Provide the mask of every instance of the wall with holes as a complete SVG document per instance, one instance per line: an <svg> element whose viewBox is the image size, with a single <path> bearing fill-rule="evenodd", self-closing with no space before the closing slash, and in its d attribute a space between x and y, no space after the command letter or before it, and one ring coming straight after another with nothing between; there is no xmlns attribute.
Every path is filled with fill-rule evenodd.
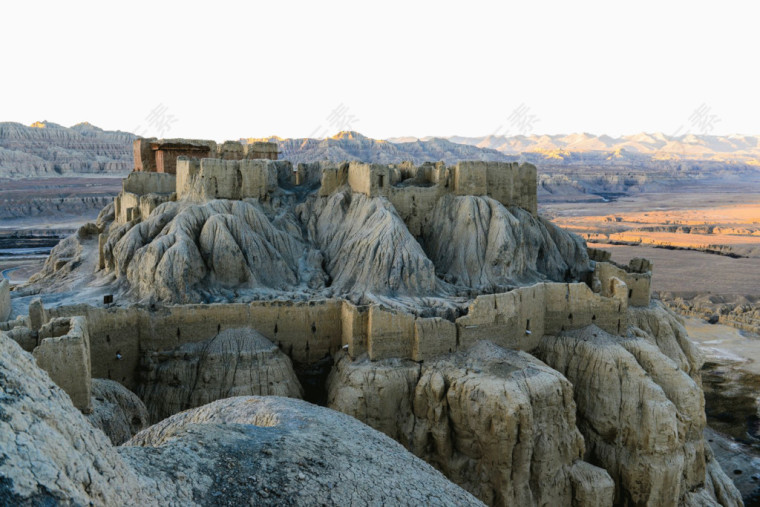
<svg viewBox="0 0 760 507"><path fill-rule="evenodd" d="M148 350L156 351L173 349L184 343L206 340L222 330L243 327L252 327L276 344L295 361L306 363L316 362L327 354L334 354L342 346L342 302L336 299L307 302L264 302L171 306L153 310L143 307L121 308L107 308L79 305L46 309L44 320L79 315L86 317L90 336L92 376L96 378L108 378L118 381L133 390L136 386L141 353Z"/></svg>
<svg viewBox="0 0 760 507"><path fill-rule="evenodd" d="M593 292L585 283L541 283L505 293L479 296L472 301L466 314L453 322L439 318L425 318L375 305L357 307L349 302L334 299L306 302L275 301L160 307L105 308L80 305L47 309L38 321L44 322L57 317L85 316L89 330L93 377L114 379L131 389L136 388L141 355L146 351L172 350L184 343L206 340L222 330L243 327L253 328L276 344L296 362L313 363L345 346L352 358L366 353L371 360L398 358L422 361L440 355L468 348L481 340L489 340L503 347L528 351L533 350L543 336L595 325L615 335L626 331L629 290L625 282L614 277L609 280L609 296Z"/></svg>

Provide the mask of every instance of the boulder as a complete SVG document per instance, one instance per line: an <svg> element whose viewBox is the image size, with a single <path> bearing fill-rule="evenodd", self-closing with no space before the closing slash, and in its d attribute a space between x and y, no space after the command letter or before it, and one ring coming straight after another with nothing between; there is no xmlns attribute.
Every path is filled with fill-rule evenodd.
<svg viewBox="0 0 760 507"><path fill-rule="evenodd" d="M105 433L114 445L120 445L142 430L149 426L149 419L147 409L139 397L117 382L106 379L92 379L92 403L93 411L86 416L91 424Z"/></svg>

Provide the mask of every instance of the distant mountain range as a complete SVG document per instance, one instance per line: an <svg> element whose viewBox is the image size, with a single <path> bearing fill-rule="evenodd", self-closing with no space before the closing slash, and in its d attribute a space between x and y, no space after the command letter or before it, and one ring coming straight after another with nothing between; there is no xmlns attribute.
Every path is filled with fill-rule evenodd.
<svg viewBox="0 0 760 507"><path fill-rule="evenodd" d="M657 161L672 160L691 160L753 164L760 165L760 136L748 136L738 135L722 136L686 134L678 136L671 136L660 133L647 134L643 133L615 138L606 135L598 136L586 133L565 135L495 136L468 137L452 136L445 139L455 143L496 150L507 155L530 154L547 160L568 161L578 158L577 154L598 154L597 158L613 160L623 158L634 160L648 159ZM392 142L403 143L428 140L433 138L415 138L404 137L388 139Z"/></svg>
<svg viewBox="0 0 760 507"><path fill-rule="evenodd" d="M435 138L405 142L392 142L373 139L353 131L345 131L324 139L298 138L281 138L277 137L241 139L242 142L267 141L278 143L281 153L280 158L289 160L295 163L312 162L321 160L342 161L361 161L385 164L399 163L405 161L411 161L417 165L427 161L443 161L448 164L453 164L461 160L506 161L516 159L496 150L464 144L459 144L445 139Z"/></svg>
<svg viewBox="0 0 760 507"><path fill-rule="evenodd" d="M37 122L29 126L11 122L0 123L0 177L33 177L56 176L76 174L109 174L129 172L133 167L132 152L132 141L137 137L133 134L119 131L105 131L86 122L75 125L69 128L50 122Z"/></svg>

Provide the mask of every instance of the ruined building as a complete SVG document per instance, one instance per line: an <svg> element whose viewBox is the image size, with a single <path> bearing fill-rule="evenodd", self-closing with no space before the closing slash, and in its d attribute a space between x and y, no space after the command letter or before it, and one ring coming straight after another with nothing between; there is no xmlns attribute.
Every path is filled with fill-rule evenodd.
<svg viewBox="0 0 760 507"><path fill-rule="evenodd" d="M248 325L281 346L296 362L309 363L345 347L353 357L366 353L373 360L395 357L423 361L437 355L469 347L486 338L511 349L532 350L543 335L595 325L611 333L623 333L627 327L628 307L650 305L651 263L637 259L628 266L618 266L604 260L596 262L588 282L562 283L545 282L499 294L475 296L464 315L452 321L436 317L426 318L376 304L361 307L342 299L325 299L302 304L288 301L171 306L160 313L132 307L120 309L74 306L47 309L32 305L32 331L55 335L43 330L51 319L76 319L76 340L57 339L59 343L75 343L93 358L92 375L118 380L133 389L136 384L140 351L162 349L170 342L204 340L220 330ZM123 191L114 199L115 225L141 222L161 203L180 200L203 202L215 199L267 199L280 188L310 190L325 198L341 187L371 197L384 197L391 202L411 233L417 237L431 217L435 203L445 195L486 195L507 206L515 206L537 214L536 168L529 164L482 162L461 162L450 168L441 163L382 165L357 162L300 164L294 169L289 161L279 161L274 143L259 143L247 146L232 141L221 145L208 141L138 139L135 143L135 170L123 181ZM99 236L99 269L105 269L104 248L108 234ZM70 375L90 375L88 368L82 366ZM45 357L53 355L53 343L45 346ZM70 355L70 350L62 347L60 353Z"/></svg>

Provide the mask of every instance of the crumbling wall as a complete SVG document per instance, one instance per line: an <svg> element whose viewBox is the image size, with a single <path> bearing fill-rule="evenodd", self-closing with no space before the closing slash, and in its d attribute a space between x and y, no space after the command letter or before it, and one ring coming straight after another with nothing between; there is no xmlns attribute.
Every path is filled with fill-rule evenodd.
<svg viewBox="0 0 760 507"><path fill-rule="evenodd" d="M537 215L537 171L535 166L528 164L474 161L462 161L452 168L453 191L457 195L487 195L506 206L517 206Z"/></svg>
<svg viewBox="0 0 760 507"><path fill-rule="evenodd" d="M424 318L400 311L388 309L376 304L358 307L347 301L329 300L307 302L267 301L244 303L182 305L150 309L142 307L120 308L104 308L81 305L45 309L38 300L31 303L29 320L33 329L39 329L49 318L83 316L88 323L94 376L118 381L134 390L141 353L173 349L184 343L206 340L224 329L251 327L275 343L296 362L311 364L345 346L352 358L367 353L371 360L400 358L424 361L438 355L468 348L482 340L490 340L501 347L529 351L535 349L542 336L585 327L593 324L610 333L623 334L628 326L629 288L616 269L602 267L599 272L604 281L596 293L584 283L541 283L499 294L481 295L473 300L466 314L453 322L438 318Z"/></svg>
<svg viewBox="0 0 760 507"><path fill-rule="evenodd" d="M243 145L244 151L244 158L249 159L261 159L278 160L279 151L277 143L271 142L263 142L259 141Z"/></svg>
<svg viewBox="0 0 760 507"><path fill-rule="evenodd" d="M131 172L122 182L122 186L123 192L133 193L139 195L143 195L151 193L157 193L170 194L175 192L176 184L176 175L160 173L138 172Z"/></svg>
<svg viewBox="0 0 760 507"><path fill-rule="evenodd" d="M53 319L42 327L39 332L40 344L34 349L32 353L39 367L47 372L53 381L69 395L75 407L86 413L91 412L91 371L90 344L86 319L77 315L76 317Z"/></svg>
<svg viewBox="0 0 760 507"><path fill-rule="evenodd" d="M553 335L564 331L582 328L593 324L612 334L619 334L626 331L627 325L627 288L624 282L617 279L610 297L605 297L595 293L584 283L556 283L546 284L545 293L546 314L544 325L544 334Z"/></svg>
<svg viewBox="0 0 760 507"><path fill-rule="evenodd" d="M302 302L284 301L198 305L182 305L160 308L153 311L145 307L107 308L79 305L45 309L43 318L68 317L74 315L83 316L87 321L91 340L92 372L95 377L113 379L132 389L136 389L137 373L141 353L147 350L158 351L172 349L184 343L202 341L214 336L221 330L244 327L251 327L276 344L295 361L312 364L326 355L336 353L342 342L342 302L337 300Z"/></svg>
<svg viewBox="0 0 760 507"><path fill-rule="evenodd" d="M369 313L368 306L358 307L347 301L343 301L341 314L342 338L342 343L352 357L357 357L367 352L368 334L368 321Z"/></svg>
<svg viewBox="0 0 760 507"><path fill-rule="evenodd" d="M379 164L370 164L358 162L350 162L348 169L348 182L353 192L361 193L371 197L383 196L387 197L392 190L392 186L398 183L401 179L401 170L395 167Z"/></svg>
<svg viewBox="0 0 760 507"><path fill-rule="evenodd" d="M412 354L413 341L415 326L415 315L383 308L378 305L371 305L368 314L368 337L367 348L371 361L396 357L403 358L409 358Z"/></svg>
<svg viewBox="0 0 760 507"><path fill-rule="evenodd" d="M201 202L216 199L264 198L278 187L278 162L263 159L247 160L237 160L203 159L199 162L182 157L178 160L177 171L177 190L178 198L192 200Z"/></svg>
<svg viewBox="0 0 760 507"><path fill-rule="evenodd" d="M446 192L445 188L438 185L432 186L418 186L392 187L388 192L388 198L402 219L412 235L416 237L421 236L423 230L433 218L433 210L437 202Z"/></svg>
<svg viewBox="0 0 760 507"><path fill-rule="evenodd" d="M143 172L156 172L155 155L150 144L158 140L155 138L136 138L133 142L134 171Z"/></svg>
<svg viewBox="0 0 760 507"><path fill-rule="evenodd" d="M626 269L609 262L596 262L593 277L592 286L596 292L600 292L604 296L609 296L614 285L613 278L623 281L627 287L627 305L632 306L649 306L651 298L651 289L652 265L650 261L636 258L631 260Z"/></svg>
<svg viewBox="0 0 760 507"><path fill-rule="evenodd" d="M114 198L114 208L115 220L119 223L125 223L138 218L146 218L159 204L171 200L176 187L176 177L172 174L144 172L132 172L122 183L123 191Z"/></svg>
<svg viewBox="0 0 760 507"><path fill-rule="evenodd" d="M337 189L347 183L348 179L348 165L342 164L338 166L330 164L325 166L319 166L321 169L320 186L318 195L322 197L330 195ZM310 165L299 164L299 173L297 177L297 182L308 181L308 176L307 171L314 166Z"/></svg>
<svg viewBox="0 0 760 507"><path fill-rule="evenodd" d="M529 287L519 288L506 293L478 296L471 304L466 315L456 320L460 348L469 348L481 340L489 340L505 348L531 350L536 347L545 330L547 284L541 283Z"/></svg>
<svg viewBox="0 0 760 507"><path fill-rule="evenodd" d="M448 169L442 164L428 163L416 168L408 164L392 166L351 162L348 169L348 183L352 191L372 197L387 197L415 230L422 225L421 220L428 215L438 198L447 193L458 195L487 195L507 206L516 206L526 209L535 215L537 211L537 172L535 166L528 164L472 161L463 161ZM337 186L324 187L319 195L329 195Z"/></svg>
<svg viewBox="0 0 760 507"><path fill-rule="evenodd" d="M421 361L444 354L452 353L457 350L457 328L456 324L447 320L436 317L431 318L419 318L415 320L414 329L414 338L411 355L411 358L416 361Z"/></svg>

